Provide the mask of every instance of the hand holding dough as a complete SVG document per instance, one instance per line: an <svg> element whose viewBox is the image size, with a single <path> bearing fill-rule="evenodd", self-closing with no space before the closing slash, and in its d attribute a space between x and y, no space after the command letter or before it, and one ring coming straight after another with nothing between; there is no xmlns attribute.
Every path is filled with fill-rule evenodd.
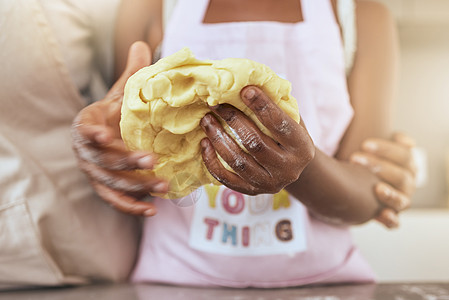
<svg viewBox="0 0 449 300"><path fill-rule="evenodd" d="M178 52L136 72L128 81L125 88L120 126L123 140L131 150L145 150L157 154L159 163L151 172L156 176L170 180L170 192L165 195L158 195L167 198L178 198L187 195L201 185L212 183L219 184L209 173L202 161L200 142L206 136L199 124L203 116L210 111L209 106L227 103L235 107L250 117L265 134L270 135L269 131L263 126L248 107L241 101L240 94L241 89L248 85L257 85L282 109L292 118L299 123L299 114L296 100L290 95L291 85L288 81L279 77L268 66L246 59L229 58L217 61L196 59L187 47Z"/></svg>

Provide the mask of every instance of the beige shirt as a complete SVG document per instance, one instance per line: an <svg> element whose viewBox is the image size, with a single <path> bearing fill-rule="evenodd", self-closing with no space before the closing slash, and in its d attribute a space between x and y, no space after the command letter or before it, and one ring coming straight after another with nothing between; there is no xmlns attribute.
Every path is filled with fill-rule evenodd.
<svg viewBox="0 0 449 300"><path fill-rule="evenodd" d="M0 72L0 288L29 285L58 285L66 283L86 283L94 280L117 281L127 278L135 259L140 227L137 220L117 212L96 197L86 178L80 171L71 148L70 127L73 119L86 102L103 96L112 74L112 36L113 24L118 1L103 0L99 1L5 0L0 2L0 58L2 65Z"/></svg>

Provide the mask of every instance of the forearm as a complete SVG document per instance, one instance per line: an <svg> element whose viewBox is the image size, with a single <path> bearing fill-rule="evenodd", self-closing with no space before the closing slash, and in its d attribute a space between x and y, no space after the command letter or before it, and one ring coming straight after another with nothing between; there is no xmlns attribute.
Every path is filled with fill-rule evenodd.
<svg viewBox="0 0 449 300"><path fill-rule="evenodd" d="M348 80L348 86L351 102L354 109L354 117L341 142L335 159L317 150L315 157L302 173L299 179L294 183L287 187L288 191L303 202L312 212L330 221L354 224L366 222L377 215L382 208L375 197L374 186L379 180L375 174L367 169L346 162L352 153L359 150L363 141L370 137L388 137L390 133L390 114L397 82L398 56L397 37L394 20L387 10L378 3L370 1L357 1L357 51L353 68Z"/></svg>
<svg viewBox="0 0 449 300"><path fill-rule="evenodd" d="M363 223L375 217L382 207L377 200L373 191L374 185L379 181L375 175L365 168L347 163L328 156L317 149L314 158L302 173L299 179L295 182L286 187L286 190L298 199L312 212L323 219L329 222L339 224L358 224Z"/></svg>
<svg viewBox="0 0 449 300"><path fill-rule="evenodd" d="M116 26L114 36L114 48L115 80L121 75L125 68L128 51L131 45L137 41L144 41L150 46L151 52L156 49L162 39L162 0L150 0L128 1L123 0L120 5L116 21Z"/></svg>

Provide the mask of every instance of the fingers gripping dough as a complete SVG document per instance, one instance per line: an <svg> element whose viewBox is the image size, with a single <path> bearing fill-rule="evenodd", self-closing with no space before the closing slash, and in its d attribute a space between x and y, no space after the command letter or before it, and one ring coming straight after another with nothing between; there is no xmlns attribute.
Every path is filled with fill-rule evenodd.
<svg viewBox="0 0 449 300"><path fill-rule="evenodd" d="M185 196L200 186L209 183L219 184L210 174L202 162L200 140L206 136L199 124L202 117L211 110L207 107L225 103L229 103L249 116L265 134L271 135L253 113L240 99L240 90L247 85L257 85L293 119L299 122L299 114L296 100L290 95L291 87L289 82L279 77L265 65L250 60L231 58L217 61L196 59L187 47L176 53L160 60L153 65L139 70L129 79L125 87L120 125L122 137L129 149L150 151L158 156L158 164L154 170L140 172L149 172L158 177L167 179L170 183L170 192L162 197L171 199Z"/></svg>

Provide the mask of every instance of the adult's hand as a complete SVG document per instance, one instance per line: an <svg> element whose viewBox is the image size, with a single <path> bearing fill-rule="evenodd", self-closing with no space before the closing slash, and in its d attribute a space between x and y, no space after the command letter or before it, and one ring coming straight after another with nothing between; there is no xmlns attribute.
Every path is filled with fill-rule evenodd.
<svg viewBox="0 0 449 300"><path fill-rule="evenodd" d="M259 120L270 132L272 137L265 135L250 118L234 107L226 104L222 104L211 108L213 114L207 114L201 121L201 125L207 136L201 142L203 160L210 173L221 183L234 190L251 195L266 193L276 193L289 184L297 180L304 169L313 158L315 151L314 145L303 123L299 124L292 119L281 109L260 89L254 86L249 86L242 89L241 94L242 101L253 111ZM239 141L246 148L245 152L234 139L226 133L218 118L222 119L235 133ZM218 158L217 153L231 167L233 171L226 169Z"/></svg>
<svg viewBox="0 0 449 300"><path fill-rule="evenodd" d="M126 69L108 93L105 98L86 107L79 113L74 121L72 128L73 148L77 157L81 170L87 174L93 187L100 197L121 211L132 214L150 216L156 214L156 207L150 202L141 201L142 198L153 192L160 193L167 193L168 183L153 176L137 174L135 170L153 168L157 158L150 153L139 151L128 151L121 138L119 124L121 113L121 106L126 80L140 68L150 65L151 59L151 53L149 47L144 42L136 42L130 47Z"/></svg>
<svg viewBox="0 0 449 300"><path fill-rule="evenodd" d="M353 153L350 159L353 163L367 167L382 180L375 187L375 193L379 201L385 206L376 219L390 229L399 226L399 213L410 206L411 196L415 189L416 166L413 157L412 149L415 145L414 141L409 137L401 133L395 133L391 140L377 139L367 139L362 143L361 151Z"/></svg>

